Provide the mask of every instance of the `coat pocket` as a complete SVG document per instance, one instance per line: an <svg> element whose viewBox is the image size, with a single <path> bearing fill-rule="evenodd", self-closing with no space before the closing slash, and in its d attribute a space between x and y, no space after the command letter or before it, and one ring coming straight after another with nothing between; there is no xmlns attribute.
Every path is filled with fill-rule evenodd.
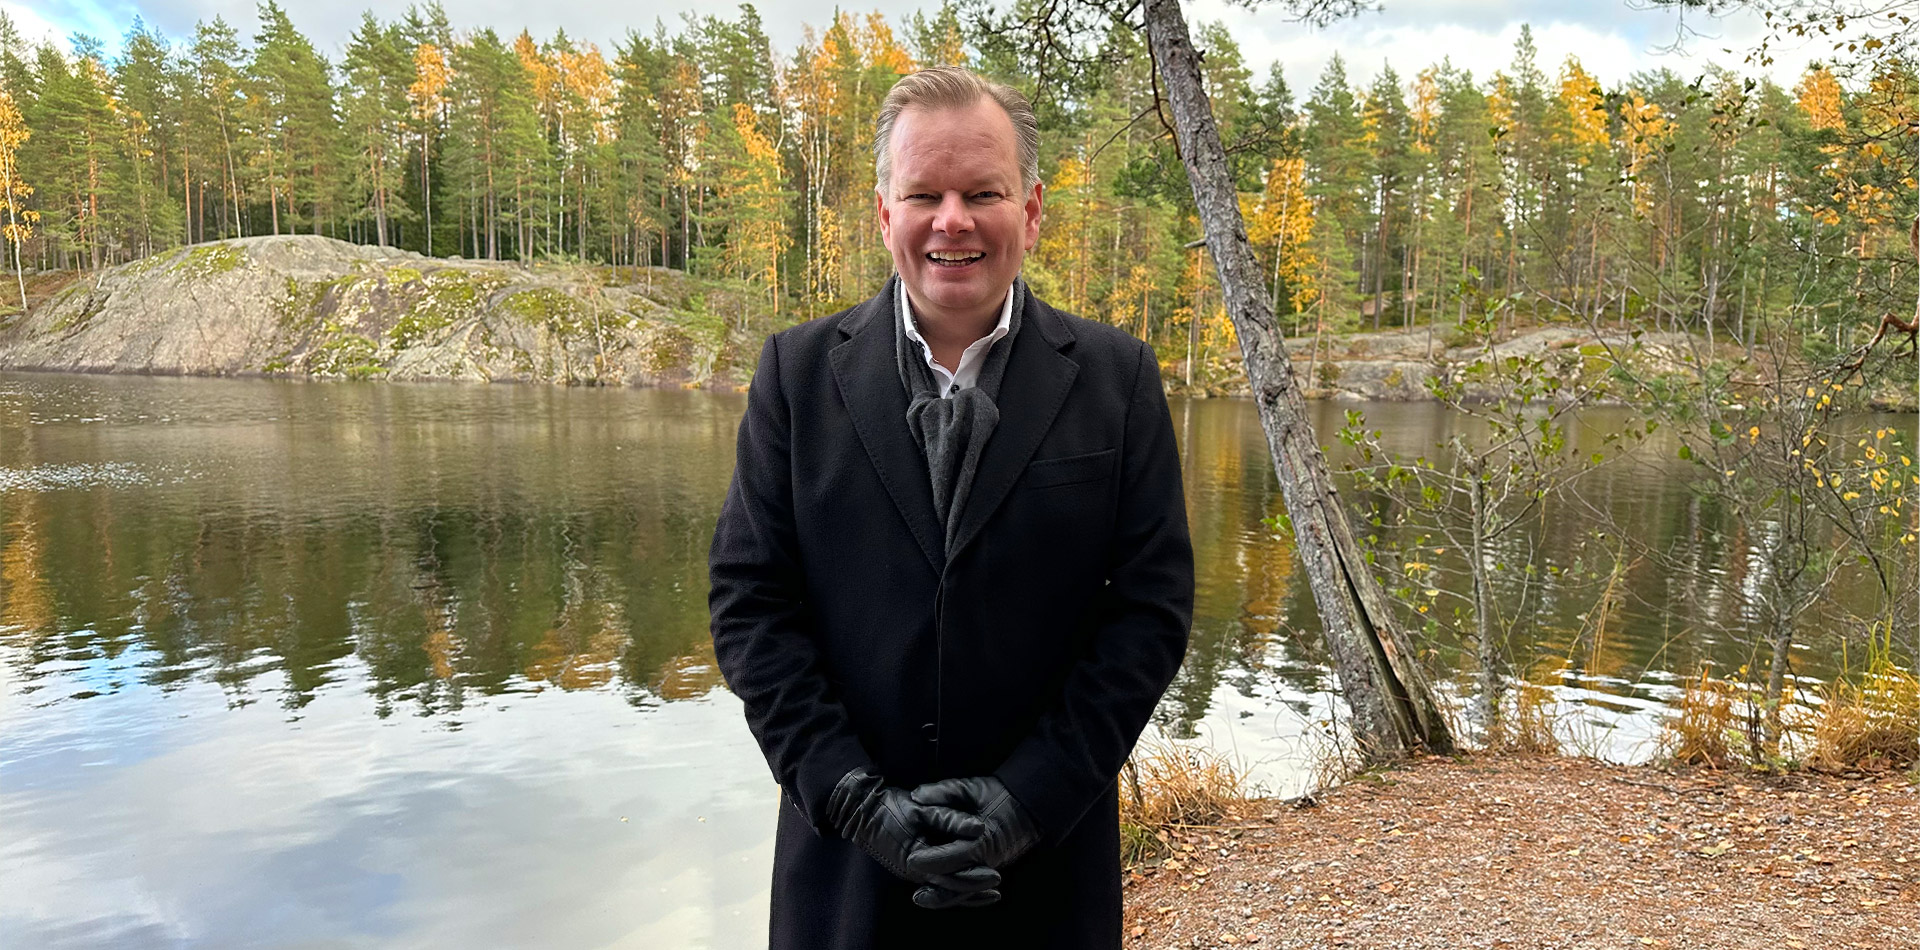
<svg viewBox="0 0 1920 950"><path fill-rule="evenodd" d="M1111 448L1087 454L1033 461L1027 466L1021 482L1024 487L1032 489L1062 486L1102 481L1111 477L1116 450Z"/></svg>

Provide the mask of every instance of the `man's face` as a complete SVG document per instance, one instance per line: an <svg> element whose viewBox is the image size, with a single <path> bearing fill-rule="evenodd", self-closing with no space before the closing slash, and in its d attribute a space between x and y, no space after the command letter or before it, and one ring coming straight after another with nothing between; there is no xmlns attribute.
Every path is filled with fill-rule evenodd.
<svg viewBox="0 0 1920 950"><path fill-rule="evenodd" d="M985 96L969 107L934 110L911 108L899 115L891 133L891 181L879 183L877 206L883 237L917 312L934 320L970 321L995 312L1038 235L1041 216L1041 186L1022 192L1016 135L1010 118L998 104Z"/></svg>

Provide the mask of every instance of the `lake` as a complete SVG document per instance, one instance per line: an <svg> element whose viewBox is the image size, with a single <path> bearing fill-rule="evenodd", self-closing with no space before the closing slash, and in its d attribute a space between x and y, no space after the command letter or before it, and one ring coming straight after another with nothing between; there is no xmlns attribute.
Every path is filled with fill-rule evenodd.
<svg viewBox="0 0 1920 950"><path fill-rule="evenodd" d="M763 945L777 789L714 665L706 630L706 551L730 470L743 395L695 392L0 374L0 944L9 947L299 946L304 947L729 947ZM1593 558L1591 513L1564 504L1502 542L1501 597L1517 674L1550 690L1568 742L1618 760L1648 757L1660 713L1705 661L1724 674L1755 660L1749 629L1752 526L1699 502L1680 479L1622 466L1590 475L1581 496L1637 535L1703 567L1683 575L1642 564L1623 571L1604 623L1594 623L1597 583L1572 568ZM1234 754L1271 793L1294 795L1306 780L1336 704L1311 598L1288 541L1262 521L1283 508L1253 406L1244 400L1175 400L1199 585L1192 649L1150 730ZM1425 452L1463 420L1432 404L1361 406L1388 445ZM1796 652L1796 679L1817 685L1842 667L1836 619L1820 615ZM1448 674L1441 691L1462 696L1472 685L1471 648L1441 636L1421 643ZM1589 410L1573 442L1596 444L1619 410ZM1350 405L1315 406L1322 443L1329 443ZM1866 420L1912 432L1912 416Z"/></svg>

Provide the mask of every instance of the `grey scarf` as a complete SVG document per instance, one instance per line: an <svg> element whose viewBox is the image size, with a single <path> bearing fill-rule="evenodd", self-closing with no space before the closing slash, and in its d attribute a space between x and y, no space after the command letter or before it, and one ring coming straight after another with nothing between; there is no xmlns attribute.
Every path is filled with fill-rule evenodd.
<svg viewBox="0 0 1920 950"><path fill-rule="evenodd" d="M922 448L928 465L936 515L944 526L946 548L950 554L962 512L983 451L1001 416L995 402L1013 343L1020 329L1025 292L1024 282L1016 278L1010 291L1013 296L1009 333L991 346L975 386L943 399L938 378L926 363L925 346L906 337L904 318L908 303L904 288L895 277L895 334L898 371L909 402L905 418L909 429Z"/></svg>

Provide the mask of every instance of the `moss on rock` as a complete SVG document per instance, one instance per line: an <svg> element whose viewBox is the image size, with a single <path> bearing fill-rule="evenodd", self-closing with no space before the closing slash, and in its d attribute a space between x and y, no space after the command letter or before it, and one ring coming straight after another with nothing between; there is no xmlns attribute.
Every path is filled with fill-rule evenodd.
<svg viewBox="0 0 1920 950"><path fill-rule="evenodd" d="M245 263L247 256L245 251L230 244L221 242L191 247L168 269L168 273L176 278L189 279L200 279L234 270Z"/></svg>
<svg viewBox="0 0 1920 950"><path fill-rule="evenodd" d="M363 335L348 331L338 323L327 321L322 324L322 331L327 337L312 353L308 361L309 372L358 379L370 378L383 375L387 368L378 361L379 346L377 342Z"/></svg>
<svg viewBox="0 0 1920 950"><path fill-rule="evenodd" d="M500 304L508 313L529 323L559 327L577 324L582 310L580 301L571 295L553 288L537 287L508 294Z"/></svg>

